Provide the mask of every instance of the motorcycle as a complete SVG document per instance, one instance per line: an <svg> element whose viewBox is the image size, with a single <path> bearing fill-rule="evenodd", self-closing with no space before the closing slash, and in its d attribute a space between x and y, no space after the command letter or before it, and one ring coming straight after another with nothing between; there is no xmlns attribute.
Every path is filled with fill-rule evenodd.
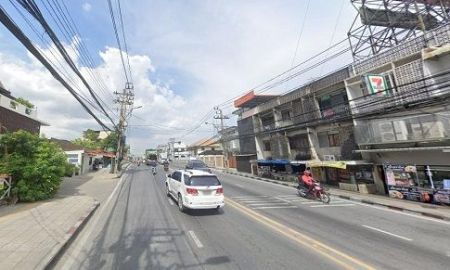
<svg viewBox="0 0 450 270"><path fill-rule="evenodd" d="M309 192L307 187L298 185L297 189L298 195L305 198L310 198L319 200L326 204L330 203L331 197L330 199L330 194L324 190L320 183L315 181L313 189Z"/></svg>
<svg viewBox="0 0 450 270"><path fill-rule="evenodd" d="M156 167L152 167L152 172L154 176L157 174Z"/></svg>

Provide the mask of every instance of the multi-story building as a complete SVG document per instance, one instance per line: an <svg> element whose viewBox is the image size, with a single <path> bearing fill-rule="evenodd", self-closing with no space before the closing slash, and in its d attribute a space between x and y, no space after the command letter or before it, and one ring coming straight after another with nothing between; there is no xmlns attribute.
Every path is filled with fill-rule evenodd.
<svg viewBox="0 0 450 270"><path fill-rule="evenodd" d="M361 149L356 152L361 152L365 160L373 162L378 176L392 196L425 201L435 199L450 202L450 191L441 190L450 178L450 109L448 99L450 92L450 25L445 25L427 32L426 36L420 36L409 40L383 53L353 64L353 76L345 80L346 87L352 113L356 140Z"/></svg>
<svg viewBox="0 0 450 270"><path fill-rule="evenodd" d="M444 188L450 186L450 115L448 99L450 92L450 25L444 25L415 38L406 41L384 52L352 64L305 85L290 93L271 99L245 110L239 109L238 129L242 152L248 145L252 146L259 166L267 166L274 170L300 171L306 167L311 167L316 178L346 189L384 193L389 189L392 196L429 201L434 195L442 201L450 200L450 192Z"/></svg>
<svg viewBox="0 0 450 270"><path fill-rule="evenodd" d="M20 130L25 130L32 133L36 134L40 134L40 127L48 125L37 118L37 108L30 108L17 102L15 97L11 95L11 92L5 89L0 81L0 134L6 132L14 132Z"/></svg>
<svg viewBox="0 0 450 270"><path fill-rule="evenodd" d="M234 106L238 109L232 113L238 116L237 123L237 136L239 140L239 150L234 155L236 158L236 166L237 170L250 173L255 170L252 166L250 161L257 160L257 154L255 138L255 133L254 122L252 117L257 106L266 102L276 97L271 95L257 95L252 91L234 101ZM227 141L235 139L233 137L229 137Z"/></svg>

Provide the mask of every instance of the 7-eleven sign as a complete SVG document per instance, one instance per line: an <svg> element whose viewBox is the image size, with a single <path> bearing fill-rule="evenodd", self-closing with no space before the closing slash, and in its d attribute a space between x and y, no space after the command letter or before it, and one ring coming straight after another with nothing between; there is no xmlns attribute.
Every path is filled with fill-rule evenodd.
<svg viewBox="0 0 450 270"><path fill-rule="evenodd" d="M387 93L388 88L387 84L386 79L385 77L381 75L377 75L369 74L370 75L366 75L366 82L368 89L369 90L371 94L377 94L377 96L385 96L389 93Z"/></svg>

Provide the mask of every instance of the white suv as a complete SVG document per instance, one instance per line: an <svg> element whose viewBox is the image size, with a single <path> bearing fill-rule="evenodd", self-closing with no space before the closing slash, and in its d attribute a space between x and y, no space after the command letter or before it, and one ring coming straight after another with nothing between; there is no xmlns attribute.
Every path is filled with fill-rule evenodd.
<svg viewBox="0 0 450 270"><path fill-rule="evenodd" d="M196 170L177 170L170 174L169 174L166 180L166 190L167 196L171 196L178 201L179 210L183 212L186 208L193 209L221 209L224 205L224 201L223 188L219 180L216 175L207 172Z"/></svg>

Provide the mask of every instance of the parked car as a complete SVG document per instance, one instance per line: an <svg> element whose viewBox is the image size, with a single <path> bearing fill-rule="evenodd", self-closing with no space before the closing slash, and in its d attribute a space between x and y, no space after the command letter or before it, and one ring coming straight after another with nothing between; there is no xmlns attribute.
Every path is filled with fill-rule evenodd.
<svg viewBox="0 0 450 270"><path fill-rule="evenodd" d="M179 210L183 212L187 209L214 209L218 210L224 206L224 194L222 185L216 175L200 170L177 170L168 175L166 179L166 190L167 196L172 196L178 203Z"/></svg>
<svg viewBox="0 0 450 270"><path fill-rule="evenodd" d="M210 173L212 173L211 169L203 162L200 160L189 160L185 167L186 169L191 170L199 170L204 171Z"/></svg>

